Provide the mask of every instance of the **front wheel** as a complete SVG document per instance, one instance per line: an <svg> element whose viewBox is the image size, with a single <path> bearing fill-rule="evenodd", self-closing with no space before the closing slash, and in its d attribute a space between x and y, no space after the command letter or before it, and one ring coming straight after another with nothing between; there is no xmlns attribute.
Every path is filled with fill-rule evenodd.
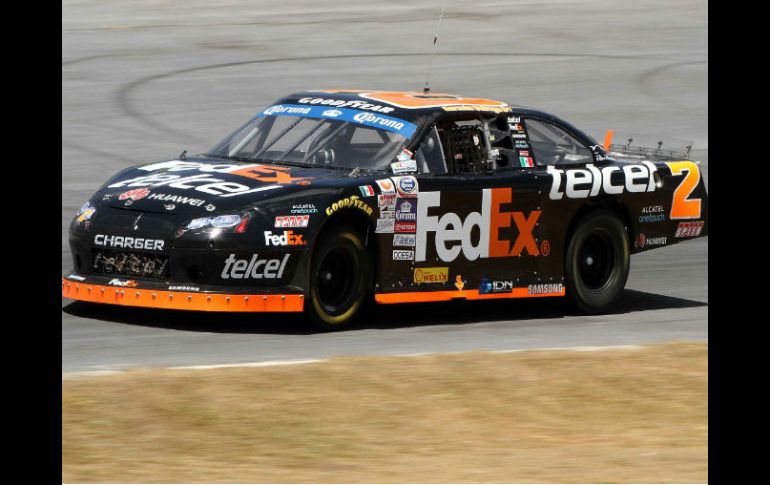
<svg viewBox="0 0 770 485"><path fill-rule="evenodd" d="M630 252L629 241L625 228L616 215L609 211L601 210L589 214L580 221L568 244L565 260L565 272L568 294L574 304L582 311L588 313L602 313L614 304L624 288L629 273L630 263Z"/></svg>
<svg viewBox="0 0 770 485"><path fill-rule="evenodd" d="M310 304L306 310L313 322L322 330L336 330L344 328L350 323L360 310L368 293L368 284L371 272L368 254L360 235L353 229L342 225L330 229L322 234L312 257L309 284L309 294Z"/></svg>

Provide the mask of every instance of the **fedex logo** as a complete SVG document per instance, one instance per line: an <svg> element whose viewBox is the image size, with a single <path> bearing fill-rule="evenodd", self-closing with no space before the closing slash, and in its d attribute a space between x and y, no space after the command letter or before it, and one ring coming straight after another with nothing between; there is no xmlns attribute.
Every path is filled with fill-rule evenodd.
<svg viewBox="0 0 770 485"><path fill-rule="evenodd" d="M530 256L537 256L541 254L533 235L533 231L542 211L518 212L507 212L502 210L502 206L512 202L512 188L483 189L481 211L468 214L463 221L456 213L448 212L440 216L427 214L431 207L440 207L441 192L422 192L418 193L415 262L426 261L426 256L428 233L435 233L435 246L440 261L452 262L462 253L465 258L472 261L481 258L520 256L525 253ZM518 234L514 240L500 239L500 230L516 226ZM475 225L479 230L479 241L474 245L472 235Z"/></svg>

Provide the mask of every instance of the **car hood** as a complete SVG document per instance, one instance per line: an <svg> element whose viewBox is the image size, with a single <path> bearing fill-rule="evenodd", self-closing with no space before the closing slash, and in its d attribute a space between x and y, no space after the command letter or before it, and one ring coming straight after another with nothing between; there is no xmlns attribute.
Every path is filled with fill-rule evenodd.
<svg viewBox="0 0 770 485"><path fill-rule="evenodd" d="M215 213L230 212L272 203L289 202L300 194L309 196L339 188L343 185L356 184L355 180L347 177L348 169L309 168L259 163L243 163L196 157L133 167L123 171L108 181L93 198L96 203L116 208L157 213L176 214L193 217Z"/></svg>

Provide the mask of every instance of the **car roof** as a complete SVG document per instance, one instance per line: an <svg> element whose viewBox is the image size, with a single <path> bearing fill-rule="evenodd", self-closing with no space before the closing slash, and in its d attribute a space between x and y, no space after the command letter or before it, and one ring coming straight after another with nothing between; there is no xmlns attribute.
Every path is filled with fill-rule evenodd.
<svg viewBox="0 0 770 485"><path fill-rule="evenodd" d="M282 99L282 103L303 100L304 104L309 102L306 98L314 100L323 100L310 104L316 104L334 106L331 101L359 102L372 106L377 106L389 108L384 111L374 109L373 111L396 113L411 118L416 115L423 115L427 112L446 111L462 111L508 112L515 107L503 101L483 98L468 97L447 93L426 93L414 91L386 91L351 89L331 89L306 91L295 93ZM365 107L368 111L373 108Z"/></svg>
<svg viewBox="0 0 770 485"><path fill-rule="evenodd" d="M321 89L298 92L280 99L274 104L293 104L351 108L381 113L421 124L445 112L483 112L488 114L513 113L536 117L555 122L569 129L586 143L596 143L592 138L561 118L538 109L486 98L464 97L457 94L410 91L386 91L355 89Z"/></svg>

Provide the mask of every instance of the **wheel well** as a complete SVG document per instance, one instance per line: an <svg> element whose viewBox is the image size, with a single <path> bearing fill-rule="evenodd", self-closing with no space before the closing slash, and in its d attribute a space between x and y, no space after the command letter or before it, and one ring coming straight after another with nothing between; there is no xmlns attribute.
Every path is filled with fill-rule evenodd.
<svg viewBox="0 0 770 485"><path fill-rule="evenodd" d="M343 225L351 227L357 231L364 242L368 252L372 266L372 272L373 280L376 281L377 267L377 239L374 232L374 225L367 215L360 210L351 208L346 208L337 211L325 221L317 234L316 239L320 238L323 233L331 228ZM308 260L308 277L310 277L310 257Z"/></svg>
<svg viewBox="0 0 770 485"><path fill-rule="evenodd" d="M618 217L625 227L627 236L629 239L629 244L633 240L632 227L630 223L631 219L627 207L619 201L612 199L603 199L605 200L594 201L585 203L575 214L571 220L567 230L564 243L564 247L566 248L573 234L581 220L590 213L603 209L611 211Z"/></svg>

